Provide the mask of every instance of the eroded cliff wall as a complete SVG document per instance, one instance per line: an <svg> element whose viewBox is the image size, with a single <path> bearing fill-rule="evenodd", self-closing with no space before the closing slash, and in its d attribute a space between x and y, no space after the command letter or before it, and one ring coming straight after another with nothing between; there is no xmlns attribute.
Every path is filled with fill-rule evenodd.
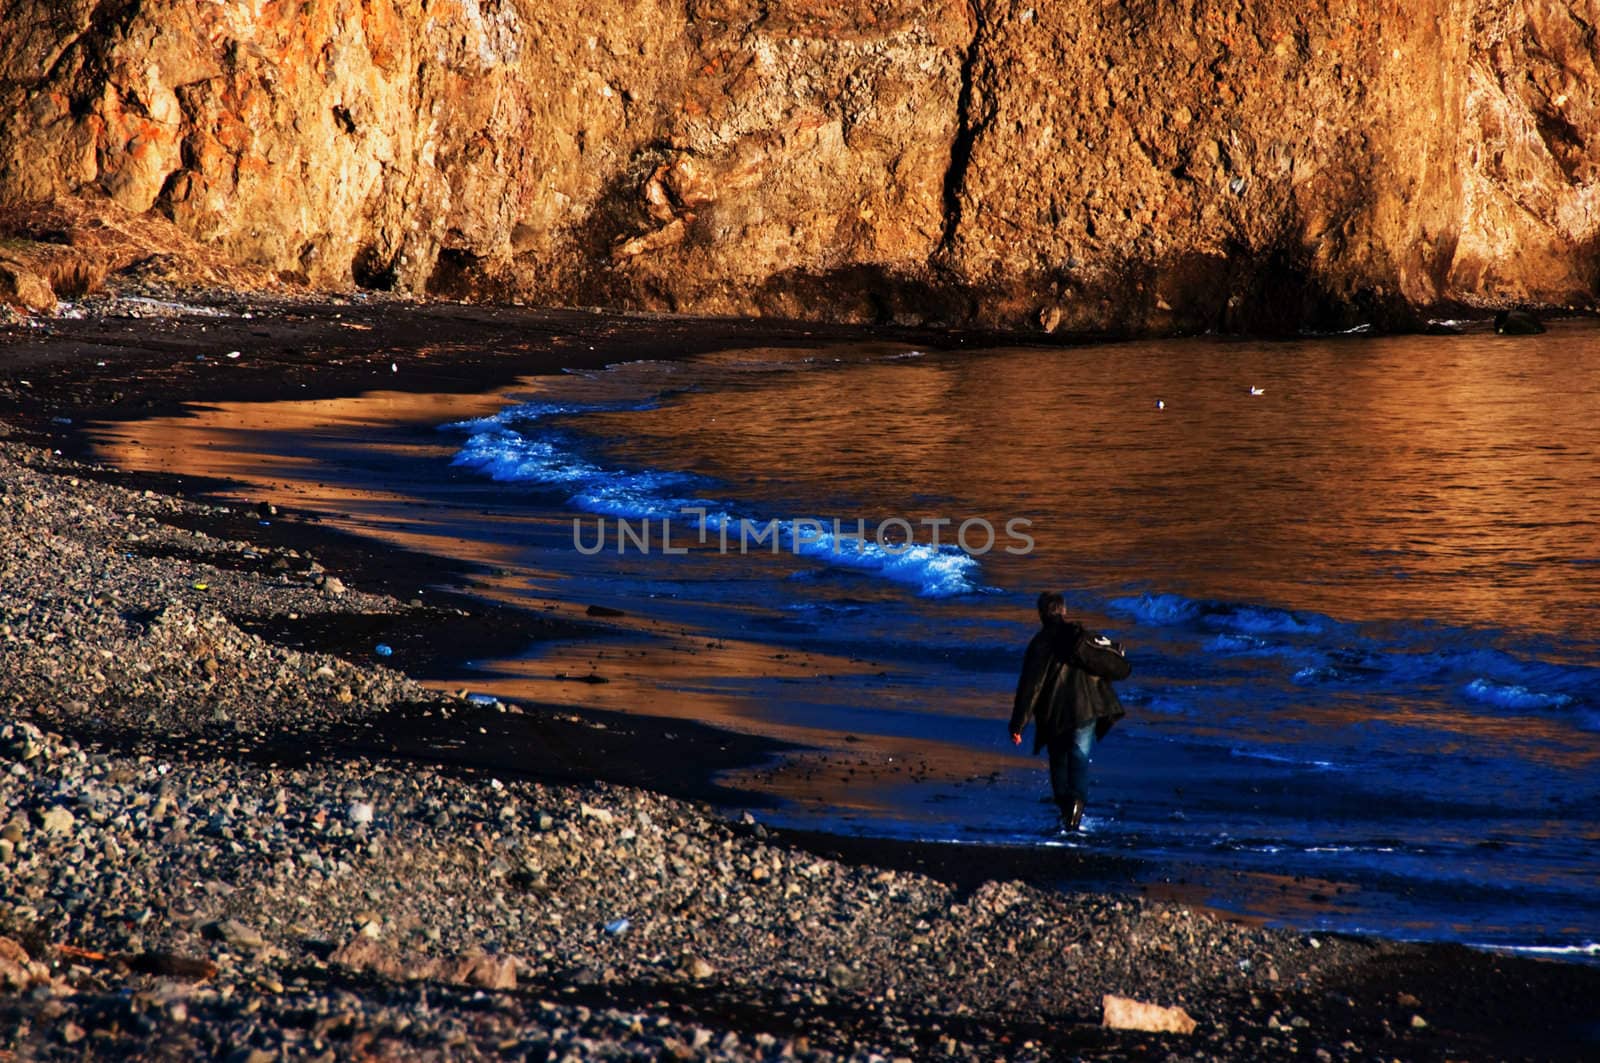
<svg viewBox="0 0 1600 1063"><path fill-rule="evenodd" d="M1322 0L1051 2L1044 0L786 0L238 0L15 0L0 5L0 195L19 235L71 245L96 225L168 224L208 257L313 286L395 287L421 293L703 312L1109 329L1271 328L1397 320L1437 304L1594 306L1600 274L1600 0ZM44 234L40 204L68 205L71 222Z"/></svg>

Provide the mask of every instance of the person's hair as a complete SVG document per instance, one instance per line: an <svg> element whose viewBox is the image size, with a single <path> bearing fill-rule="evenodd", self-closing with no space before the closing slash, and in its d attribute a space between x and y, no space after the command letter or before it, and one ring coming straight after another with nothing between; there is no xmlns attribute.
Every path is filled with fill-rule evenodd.
<svg viewBox="0 0 1600 1063"><path fill-rule="evenodd" d="M1057 592L1047 592L1041 593L1037 601L1037 606L1041 623L1048 623L1052 618L1065 616L1065 601L1063 595Z"/></svg>

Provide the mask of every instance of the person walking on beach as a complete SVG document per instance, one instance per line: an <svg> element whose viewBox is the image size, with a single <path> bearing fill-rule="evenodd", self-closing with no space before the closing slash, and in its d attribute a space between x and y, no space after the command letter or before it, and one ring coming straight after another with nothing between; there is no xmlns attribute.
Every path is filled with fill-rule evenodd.
<svg viewBox="0 0 1600 1063"><path fill-rule="evenodd" d="M1120 645L1089 631L1068 618L1063 595L1045 591L1037 600L1041 629L1028 644L1008 729L1013 745L1021 745L1023 729L1031 718L1035 723L1034 753L1047 748L1053 796L1061 811L1063 828L1069 832L1079 830L1088 795L1088 775L1092 747L1125 713L1111 683L1131 675L1131 667Z"/></svg>

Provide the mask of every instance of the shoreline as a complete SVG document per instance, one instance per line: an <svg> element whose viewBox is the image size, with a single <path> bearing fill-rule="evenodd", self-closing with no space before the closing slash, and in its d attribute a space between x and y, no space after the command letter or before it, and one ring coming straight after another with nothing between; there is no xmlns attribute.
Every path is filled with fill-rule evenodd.
<svg viewBox="0 0 1600 1063"><path fill-rule="evenodd" d="M644 1050L741 1057L770 1054L786 1038L795 1054L1134 1055L1155 1044L1226 1058L1279 1058L1288 1045L1338 1058L1362 1055L1583 1055L1600 969L1433 946L1262 930L1162 902L980 881L1029 877L1028 867L986 861L975 875L969 853L728 823L690 803L719 796L668 762L751 763L773 746L699 725L524 707L503 713L424 690L399 673L321 652L448 626L462 646L506 630L507 617L479 599L429 592L427 605L402 602L377 575L429 562L314 526L171 497L172 483L137 482L40 451L54 418L135 405L140 385L172 402L199 384L182 328L127 363L94 366L76 340L0 368L0 421L20 421L25 442L0 443L0 482L9 542L5 612L7 734L6 819L21 821L7 870L65 912L8 910L0 935L30 943L63 986L0 997L15 1052L142 1052L161 1044L225 1055L252 999L267 1031L292 1032L298 1011L350 994L361 1019L316 1035L352 1048L360 1035L421 1052L484 1054L513 1028L567 1033L598 1055ZM452 730L500 724L538 728L551 762L498 779L452 770L435 751ZM1116 1033L1095 1026L1102 991L1186 1006L1203 1026L1187 1039ZM345 387L401 361L382 343L327 372L312 358L234 388ZM468 1033L459 1046L417 1028L414 975ZM212 982L186 984L143 972L157 955L197 958L220 969ZM436 356L418 387L482 381L483 367ZM604 1009L665 1026L654 1040L596 1017ZM497 988L497 1027L470 998L487 984ZM662 772L630 790L614 784L654 764ZM301 872L320 863L318 893L298 892ZM125 856L138 844L134 872L108 854L107 840ZM120 988L152 997L130 1016ZM60 740L15 729L23 721L63 732ZM75 960L62 945L129 962ZM259 1050L315 1048L266 1037ZM398 735L373 735L399 719L418 725ZM168 741L142 748L129 738L156 731ZM601 920L607 906L648 912ZM628 878L649 903L626 904ZM615 323L580 314L569 325ZM59 860L82 846L83 866ZM1516 1025L1542 1022L1542 1040Z"/></svg>

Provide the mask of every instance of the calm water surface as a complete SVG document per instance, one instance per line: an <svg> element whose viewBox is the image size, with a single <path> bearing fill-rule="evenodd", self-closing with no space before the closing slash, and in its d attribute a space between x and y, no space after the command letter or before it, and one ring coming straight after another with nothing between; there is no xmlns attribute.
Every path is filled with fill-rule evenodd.
<svg viewBox="0 0 1600 1063"><path fill-rule="evenodd" d="M119 463L234 476L401 542L491 561L484 594L620 606L642 619L636 647L549 646L516 661L481 662L482 688L499 694L711 719L835 750L743 781L778 799L777 822L914 838L1040 846L1053 817L1040 762L1011 751L1003 726L1037 591L1061 588L1078 614L1130 644L1136 673L1123 687L1131 718L1098 749L1086 847L1146 857L1179 892L1295 925L1578 949L1600 939L1600 531L1600 429L1590 403L1600 392L1600 330L1586 323L1517 341L1485 335L1252 343L1192 340L1066 349L931 353L894 346L746 351L527 381L503 393L466 397L398 396L203 409L184 419L102 428L106 449ZM848 530L898 517L914 530L915 548L814 541L805 517ZM984 518L1000 533L994 550L974 558L949 545L956 523ZM739 553L739 520L777 523L778 552ZM1009 520L1026 520L1031 552L1005 553ZM619 518L637 531L652 518L650 551L616 535ZM592 669L613 680L601 687L562 680ZM672 555L661 551L660 519L673 519ZM935 548L923 519L949 519ZM673 631L679 652L662 652L660 630Z"/></svg>

